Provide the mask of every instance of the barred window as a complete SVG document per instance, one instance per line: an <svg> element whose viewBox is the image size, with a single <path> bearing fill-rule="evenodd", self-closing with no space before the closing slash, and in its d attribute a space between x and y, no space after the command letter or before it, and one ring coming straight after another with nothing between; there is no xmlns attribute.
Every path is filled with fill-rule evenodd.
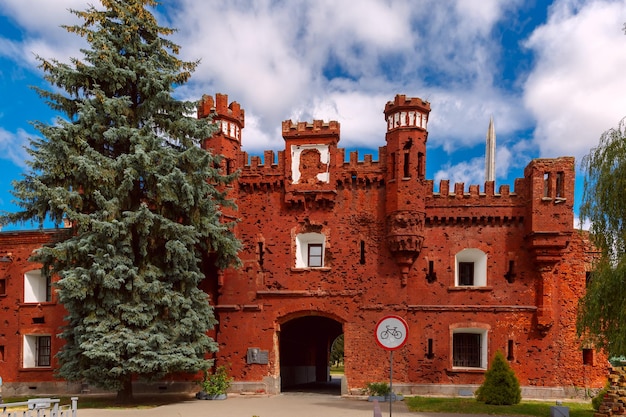
<svg viewBox="0 0 626 417"><path fill-rule="evenodd" d="M37 352L36 356L37 360L36 366L43 367L47 367L51 365L50 361L51 355L51 336L39 336L37 339Z"/></svg>
<svg viewBox="0 0 626 417"><path fill-rule="evenodd" d="M47 335L24 335L23 358L23 368L50 367L52 354L51 349L51 336Z"/></svg>
<svg viewBox="0 0 626 417"><path fill-rule="evenodd" d="M481 363L481 334L477 333L453 333L453 366L462 367L474 367L479 368L483 367Z"/></svg>

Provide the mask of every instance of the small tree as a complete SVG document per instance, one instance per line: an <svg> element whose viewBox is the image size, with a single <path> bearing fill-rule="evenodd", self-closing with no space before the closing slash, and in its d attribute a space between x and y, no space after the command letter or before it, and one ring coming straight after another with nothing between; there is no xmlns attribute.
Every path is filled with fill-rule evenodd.
<svg viewBox="0 0 626 417"><path fill-rule="evenodd" d="M502 352L498 351L495 355L494 359L489 369L486 373L484 382L475 393L477 400L487 404L498 405L509 405L518 404L521 400L521 391L519 382L514 372L508 364Z"/></svg>

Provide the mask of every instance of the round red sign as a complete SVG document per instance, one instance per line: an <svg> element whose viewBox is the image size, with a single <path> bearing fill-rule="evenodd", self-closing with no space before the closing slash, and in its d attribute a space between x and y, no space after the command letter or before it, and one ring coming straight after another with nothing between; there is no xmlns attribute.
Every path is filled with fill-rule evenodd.
<svg viewBox="0 0 626 417"><path fill-rule="evenodd" d="M376 326L375 331L376 342L384 349L389 350L395 350L401 348L406 343L408 335L408 326L405 320L401 317L393 315L386 316L381 319Z"/></svg>

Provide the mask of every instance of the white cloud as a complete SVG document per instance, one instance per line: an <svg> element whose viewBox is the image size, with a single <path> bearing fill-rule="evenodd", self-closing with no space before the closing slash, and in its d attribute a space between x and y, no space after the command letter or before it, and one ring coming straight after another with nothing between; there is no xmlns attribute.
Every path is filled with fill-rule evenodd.
<svg viewBox="0 0 626 417"><path fill-rule="evenodd" d="M23 168L26 168L26 160L30 158L28 154L24 148L29 144L29 134L20 128L16 133L10 132L0 127L0 153L3 159L9 160L16 165Z"/></svg>
<svg viewBox="0 0 626 417"><path fill-rule="evenodd" d="M546 155L561 136L553 134L552 119L558 126L572 123L560 121L557 107L568 107L557 100L563 89L557 91L557 97L536 99L537 94L546 88L545 77L560 69L559 60L552 57L552 41L560 46L559 25L613 5L591 2L575 14L563 12L555 5L549 23L527 43L538 55L538 63L527 83L526 109L518 94L505 91L495 85L502 46L493 33L494 25L511 16L523 0L473 2L461 0L455 2L396 0L389 1L363 0L356 7L354 2L329 0L276 2L269 0L202 1L178 0L161 4L162 23L180 29L173 38L181 47L182 59L202 60L190 83L177 91L176 95L198 100L203 94L226 93L246 110L246 128L243 134L243 148L252 153L259 153L265 149L282 149L281 124L283 120L339 120L342 131L340 146L376 149L384 144L384 104L398 93L420 97L431 102L429 147L440 147L448 152L472 148L483 143L490 115L495 117L498 137L497 176L505 177L508 169L527 163L530 152L521 153L513 151L516 132L532 124L530 110L539 123L536 134L537 144ZM2 11L24 29L22 39L0 39L0 52L19 63L34 66L33 54L65 60L70 56L78 56L83 40L60 29L59 25L77 22L67 9L84 9L89 3L100 4L86 0L57 0L53 2L34 0L6 0ZM482 183L483 167L475 174L464 174L468 183ZM601 111L601 105L583 107L577 117L582 120L591 116L584 111ZM470 165L465 161L458 169L448 168L449 172L469 172ZM570 58L577 51L569 47L566 52L553 52ZM433 86L428 80L439 76L440 82ZM591 32L598 18L588 20ZM329 71L337 78L328 78Z"/></svg>
<svg viewBox="0 0 626 417"><path fill-rule="evenodd" d="M275 148L281 149L280 122L289 118L309 121L313 119L337 119L342 125L342 146L378 147L384 145L384 120L382 113L385 103L399 93L428 99L433 103L432 135L438 139L433 146L443 146L447 149L474 144L483 140L489 116L495 113L503 133L512 132L528 120L516 99L490 86L494 71L493 54L498 52L498 41L490 38L491 27L518 2L503 3L494 0L478 4L460 1L453 8L433 0L424 2L398 1L385 2L370 0L359 3L324 1L297 1L276 3L268 1L206 1L201 8L195 0L183 0L171 13L171 24L181 29L175 36L186 59L203 58L189 88L200 94L225 93L242 104L248 115L254 115L265 138L257 140L248 128L244 131L243 146L251 151L259 151L258 144L269 142ZM423 78L433 69L452 80L446 89L428 87ZM341 78L327 79L329 67Z"/></svg>
<svg viewBox="0 0 626 417"><path fill-rule="evenodd" d="M73 0L59 0L51 1L29 0L3 0L2 13L10 18L23 29L21 39L7 39L0 36L0 56L4 55L13 60L19 65L26 65L33 68L39 64L34 57L37 55L47 59L53 58L66 63L70 58L78 56L78 50L85 45L84 41L75 35L67 33L60 25L70 25L79 23L80 19L69 12L70 9L83 10L90 4L100 7L99 1Z"/></svg>
<svg viewBox="0 0 626 417"><path fill-rule="evenodd" d="M259 116L260 124L268 132L296 108L308 108L332 96L345 94L344 105L350 105L349 98L359 91L385 98L377 105L380 109L397 93L413 93L420 96L427 94L422 73L423 68L432 67L457 79L445 93L450 96L457 96L459 81L492 79L491 56L497 48L497 42L489 38L491 28L517 1L504 3L494 0L479 3L459 1L452 8L434 0L417 3L407 0L389 1L365 0L355 7L354 3L325 0L313 2L301 0L278 4L269 0L225 2L214 0L199 3L194 0L181 0L176 3L162 5L167 9L169 24L180 29L174 38L182 47L183 58L193 60L201 58L202 62L193 78L193 86L198 96L203 93L224 92L241 102L243 106ZM3 12L16 21L24 30L24 37L18 41L3 40L14 57L19 53L33 63L32 52L48 58L76 56L80 42L60 28L61 24L76 22L76 17L67 12L70 8L82 10L90 3L86 0L60 0L53 2L42 2L35 0L6 0ZM324 69L329 65L339 65L349 78L346 82L325 79ZM461 97L467 109L480 100L481 96ZM384 67L393 59L394 68Z"/></svg>
<svg viewBox="0 0 626 417"><path fill-rule="evenodd" d="M15 42L7 39L0 38L0 55L9 59L13 61L18 61L23 59L23 51L20 43Z"/></svg>
<svg viewBox="0 0 626 417"><path fill-rule="evenodd" d="M460 148L473 146L484 143L490 117L494 118L498 139L498 147L511 140L510 134L524 128L530 121L529 115L521 107L521 103L517 97L500 92L494 89L483 88L459 89L453 91L441 90L432 91L432 98L427 99L431 102L432 111L429 126L429 131L446 151L451 152Z"/></svg>
<svg viewBox="0 0 626 417"><path fill-rule="evenodd" d="M562 0L553 5L547 24L537 29L526 44L536 53L537 62L525 85L525 104L536 119L535 140L543 157L553 157L563 155L574 155L578 160L597 144L601 133L616 125L622 117L626 116L626 78L623 74L626 67L626 37L622 29L626 18L626 2L591 1L587 2L575 2Z"/></svg>
<svg viewBox="0 0 626 417"><path fill-rule="evenodd" d="M581 223L581 220L579 216L575 216L574 219L574 228L577 229L581 229L587 231L589 231L591 227L591 223L588 218L587 220L586 218L585 222Z"/></svg>
<svg viewBox="0 0 626 417"><path fill-rule="evenodd" d="M468 190L469 185L473 185L477 184L482 185L484 184L484 175L485 163L484 158L473 158L473 159L454 165L449 164L442 166L440 170L436 172L434 177L435 187L437 189L441 180L450 180L450 185L452 188L454 183L464 183L464 189ZM452 193L453 189L451 188L450 192Z"/></svg>
<svg viewBox="0 0 626 417"><path fill-rule="evenodd" d="M85 9L88 4L92 4L99 8L101 3L97 0L58 0L52 1L30 0L3 0L3 13L11 17L23 28L31 35L42 35L55 38L58 34L60 25L76 23L78 20L74 15L69 13L69 9L80 10Z"/></svg>

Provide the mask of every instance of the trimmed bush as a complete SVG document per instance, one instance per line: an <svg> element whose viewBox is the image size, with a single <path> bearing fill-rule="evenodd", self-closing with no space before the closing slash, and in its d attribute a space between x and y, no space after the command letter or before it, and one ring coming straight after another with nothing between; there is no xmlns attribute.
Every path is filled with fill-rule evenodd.
<svg viewBox="0 0 626 417"><path fill-rule="evenodd" d="M521 400L521 390L518 379L506 360L502 352L498 351L495 355L492 364L485 374L485 379L483 383L477 390L475 394L478 401L494 405L509 405L518 404Z"/></svg>

